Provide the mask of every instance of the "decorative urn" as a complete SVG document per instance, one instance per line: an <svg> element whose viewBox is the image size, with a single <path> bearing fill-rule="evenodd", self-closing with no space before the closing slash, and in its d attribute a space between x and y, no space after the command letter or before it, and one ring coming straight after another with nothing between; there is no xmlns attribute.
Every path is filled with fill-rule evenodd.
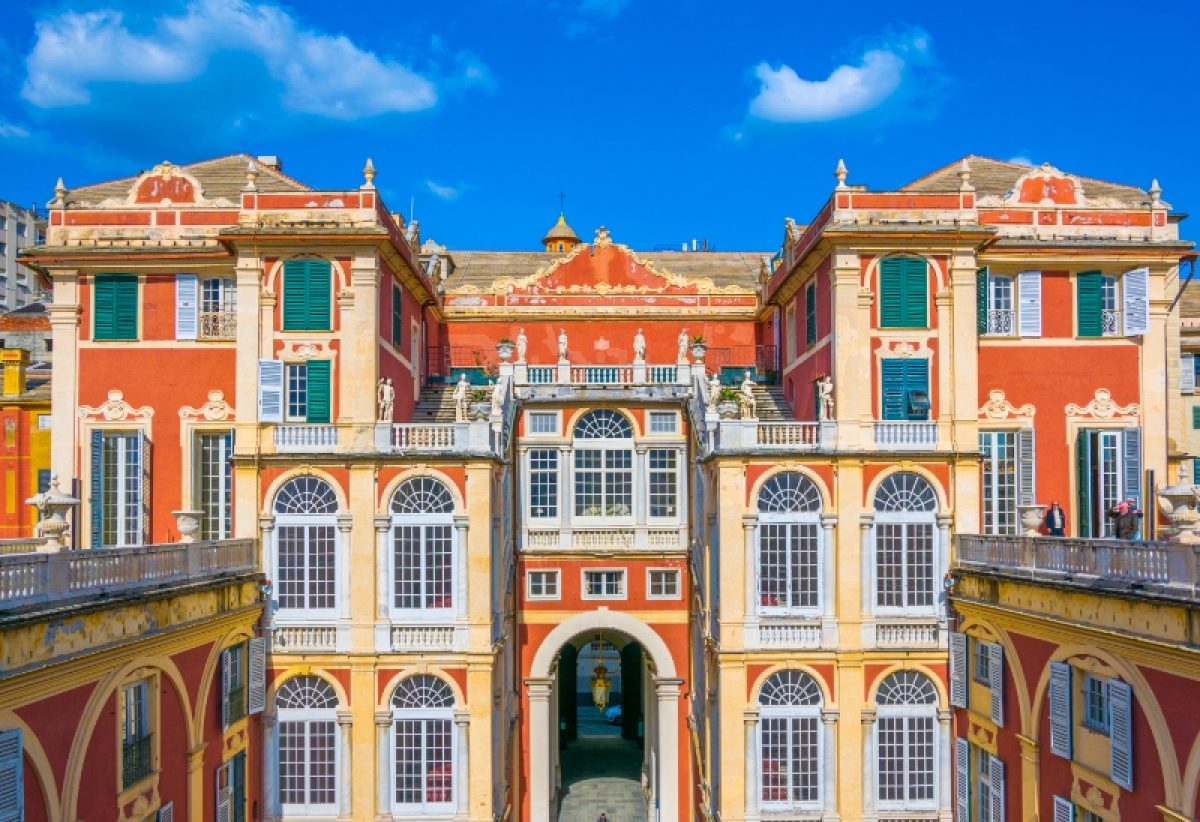
<svg viewBox="0 0 1200 822"><path fill-rule="evenodd" d="M180 535L180 542L189 543L194 541L201 528L203 511L186 509L171 511L176 520L176 525Z"/></svg>
<svg viewBox="0 0 1200 822"><path fill-rule="evenodd" d="M502 339L496 344L495 349L500 360L507 363L511 361L516 348L515 343L507 339Z"/></svg>
<svg viewBox="0 0 1200 822"><path fill-rule="evenodd" d="M26 500L26 503L38 507L40 519L35 527L36 534L47 541L42 551L55 552L70 545L69 532L70 524L66 516L70 510L79 504L81 500L61 491L57 475L52 475L48 489Z"/></svg>
<svg viewBox="0 0 1200 822"><path fill-rule="evenodd" d="M1042 520L1042 513L1044 506L1037 504L1030 504L1026 505L1018 505L1017 508L1020 522L1022 529L1022 535L1027 536L1039 536Z"/></svg>

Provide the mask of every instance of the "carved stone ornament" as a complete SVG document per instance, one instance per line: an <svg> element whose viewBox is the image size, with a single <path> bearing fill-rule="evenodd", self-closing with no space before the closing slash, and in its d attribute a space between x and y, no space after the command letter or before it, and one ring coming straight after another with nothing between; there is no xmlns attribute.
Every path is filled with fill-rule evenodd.
<svg viewBox="0 0 1200 822"><path fill-rule="evenodd" d="M180 408L179 415L181 419L216 421L224 420L236 416L236 412L225 399L223 391L214 389L209 391L207 401L200 407L185 406Z"/></svg>
<svg viewBox="0 0 1200 822"><path fill-rule="evenodd" d="M1136 402L1125 406L1118 405L1112 398L1109 390L1101 388L1096 390L1094 397L1087 405L1082 406L1072 403L1066 405L1065 412L1068 417L1080 417L1089 416L1099 419L1110 419L1117 415L1135 417L1140 415L1140 406Z"/></svg>
<svg viewBox="0 0 1200 822"><path fill-rule="evenodd" d="M1032 418L1035 414L1036 410L1034 405L1027 403L1017 407L1007 400L1004 391L1000 389L994 389L989 392L989 399L979 410L979 415L989 419L1000 420L1011 416Z"/></svg>
<svg viewBox="0 0 1200 822"><path fill-rule="evenodd" d="M279 359L291 361L305 361L315 359L333 359L337 353L325 343L308 341L297 342L293 341L285 343L280 353Z"/></svg>
<svg viewBox="0 0 1200 822"><path fill-rule="evenodd" d="M125 401L122 390L117 389L109 389L107 396L107 400L100 405L95 407L81 405L76 413L80 419L98 418L107 421L123 421L133 419L149 420L154 414L153 408L146 406L135 408Z"/></svg>

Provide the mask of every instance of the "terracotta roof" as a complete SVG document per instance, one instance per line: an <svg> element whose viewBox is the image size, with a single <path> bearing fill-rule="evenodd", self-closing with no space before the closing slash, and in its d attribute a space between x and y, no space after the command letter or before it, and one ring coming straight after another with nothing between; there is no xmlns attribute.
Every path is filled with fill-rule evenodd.
<svg viewBox="0 0 1200 822"><path fill-rule="evenodd" d="M965 159L970 163L970 182L980 196L1003 196L1012 189L1017 180L1036 168L1032 166L969 154ZM1141 207L1149 204L1149 196L1147 192L1135 186L1117 184L1079 176L1085 197L1101 197L1110 198L1124 205ZM960 188L959 174L962 158L948 165L901 187L900 191L935 192L957 192Z"/></svg>
<svg viewBox="0 0 1200 822"><path fill-rule="evenodd" d="M36 302L0 315L0 331L36 331L51 332L48 316L43 303Z"/></svg>
<svg viewBox="0 0 1200 822"><path fill-rule="evenodd" d="M755 291L762 258L771 256L772 252L634 252L635 256L652 263L656 270L689 278L709 278L718 287L737 285ZM450 253L455 269L445 285L449 292L467 285L486 290L500 277L520 278L535 274L538 270L548 266L563 255L538 252L454 251Z"/></svg>
<svg viewBox="0 0 1200 822"><path fill-rule="evenodd" d="M196 178L201 185L203 196L209 200L223 198L235 204L239 202L240 194L246 182L246 171L248 162L255 158L248 154L240 153L180 166L182 170ZM124 199L137 179L144 171L137 175L67 190L67 207L84 207L88 205L96 205L108 198ZM312 190L308 186L270 167L256 162L259 174L255 184L260 192L274 193Z"/></svg>

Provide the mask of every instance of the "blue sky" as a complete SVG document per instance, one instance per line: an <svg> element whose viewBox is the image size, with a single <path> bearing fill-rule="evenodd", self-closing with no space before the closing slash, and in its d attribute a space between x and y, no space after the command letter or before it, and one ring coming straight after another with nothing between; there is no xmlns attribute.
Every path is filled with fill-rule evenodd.
<svg viewBox="0 0 1200 822"><path fill-rule="evenodd" d="M1130 6L1108 0L1012 2L1001 9L956 2L700 2L696 0L507 0L412 4L257 0L49 1L6 5L0 37L0 199L45 204L58 175L72 186L135 173L165 159L181 163L239 151L281 156L287 172L318 188L356 187L365 157L373 158L386 202L407 215L412 201L424 235L456 248L532 249L555 219L563 190L568 219L585 240L603 223L617 240L644 250L704 237L722 251L777 248L785 216L805 223L828 197L837 158L846 158L851 183L893 188L968 153L1052 163L1074 173L1147 187L1154 176L1177 211L1195 207L1200 180L1194 145L1200 131L1194 39L1200 8L1190 0Z"/></svg>

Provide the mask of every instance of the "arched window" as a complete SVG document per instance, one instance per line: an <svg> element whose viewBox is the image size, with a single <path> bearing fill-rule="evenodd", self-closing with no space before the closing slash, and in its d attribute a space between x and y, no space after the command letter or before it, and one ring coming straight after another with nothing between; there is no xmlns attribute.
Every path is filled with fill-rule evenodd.
<svg viewBox="0 0 1200 822"><path fill-rule="evenodd" d="M391 545L392 612L407 618L440 619L453 615L456 607L457 549L453 518L454 504L453 496L445 484L432 477L421 476L404 480L398 485L390 500L391 522Z"/></svg>
<svg viewBox="0 0 1200 822"><path fill-rule="evenodd" d="M822 700L819 686L807 673L785 669L772 675L764 682L759 695L759 739L760 809L789 811L818 810L822 808L822 762L823 736L820 714Z"/></svg>
<svg viewBox="0 0 1200 822"><path fill-rule="evenodd" d="M928 481L915 473L899 472L886 477L879 486L874 499L875 597L876 613L887 614L932 615L935 609L937 581L944 570L938 557L936 520L937 500L936 493Z"/></svg>
<svg viewBox="0 0 1200 822"><path fill-rule="evenodd" d="M398 813L451 814L454 809L457 743L455 738L453 718L454 695L448 684L432 675L417 675L401 681L393 693L392 704L394 772L394 806Z"/></svg>
<svg viewBox="0 0 1200 822"><path fill-rule="evenodd" d="M876 698L877 710L874 733L876 794L879 809L910 810L933 809L938 805L936 771L940 745L948 743L939 739L937 724L938 694L933 684L923 673L903 669L888 675L880 684Z"/></svg>
<svg viewBox="0 0 1200 822"><path fill-rule="evenodd" d="M585 413L574 426L574 516L604 520L632 518L633 513L633 430L628 420L616 412L602 409Z"/></svg>
<svg viewBox="0 0 1200 822"><path fill-rule="evenodd" d="M332 487L324 480L314 476L301 476L287 481L276 494L273 506L276 521L274 531L274 581L279 610L277 616L282 619L328 619L336 616L337 602L337 497Z"/></svg>
<svg viewBox="0 0 1200 822"><path fill-rule="evenodd" d="M757 548L758 612L762 614L817 614L821 607L821 559L823 538L820 522L820 494L812 480L798 472L783 472L770 477L759 491L757 503L758 511Z"/></svg>
<svg viewBox="0 0 1200 822"><path fill-rule="evenodd" d="M337 815L338 747L338 730L336 718L337 697L332 685L318 677L307 675L290 678L281 685L276 696L279 772L279 802L283 815L287 817L309 815L328 816Z"/></svg>

